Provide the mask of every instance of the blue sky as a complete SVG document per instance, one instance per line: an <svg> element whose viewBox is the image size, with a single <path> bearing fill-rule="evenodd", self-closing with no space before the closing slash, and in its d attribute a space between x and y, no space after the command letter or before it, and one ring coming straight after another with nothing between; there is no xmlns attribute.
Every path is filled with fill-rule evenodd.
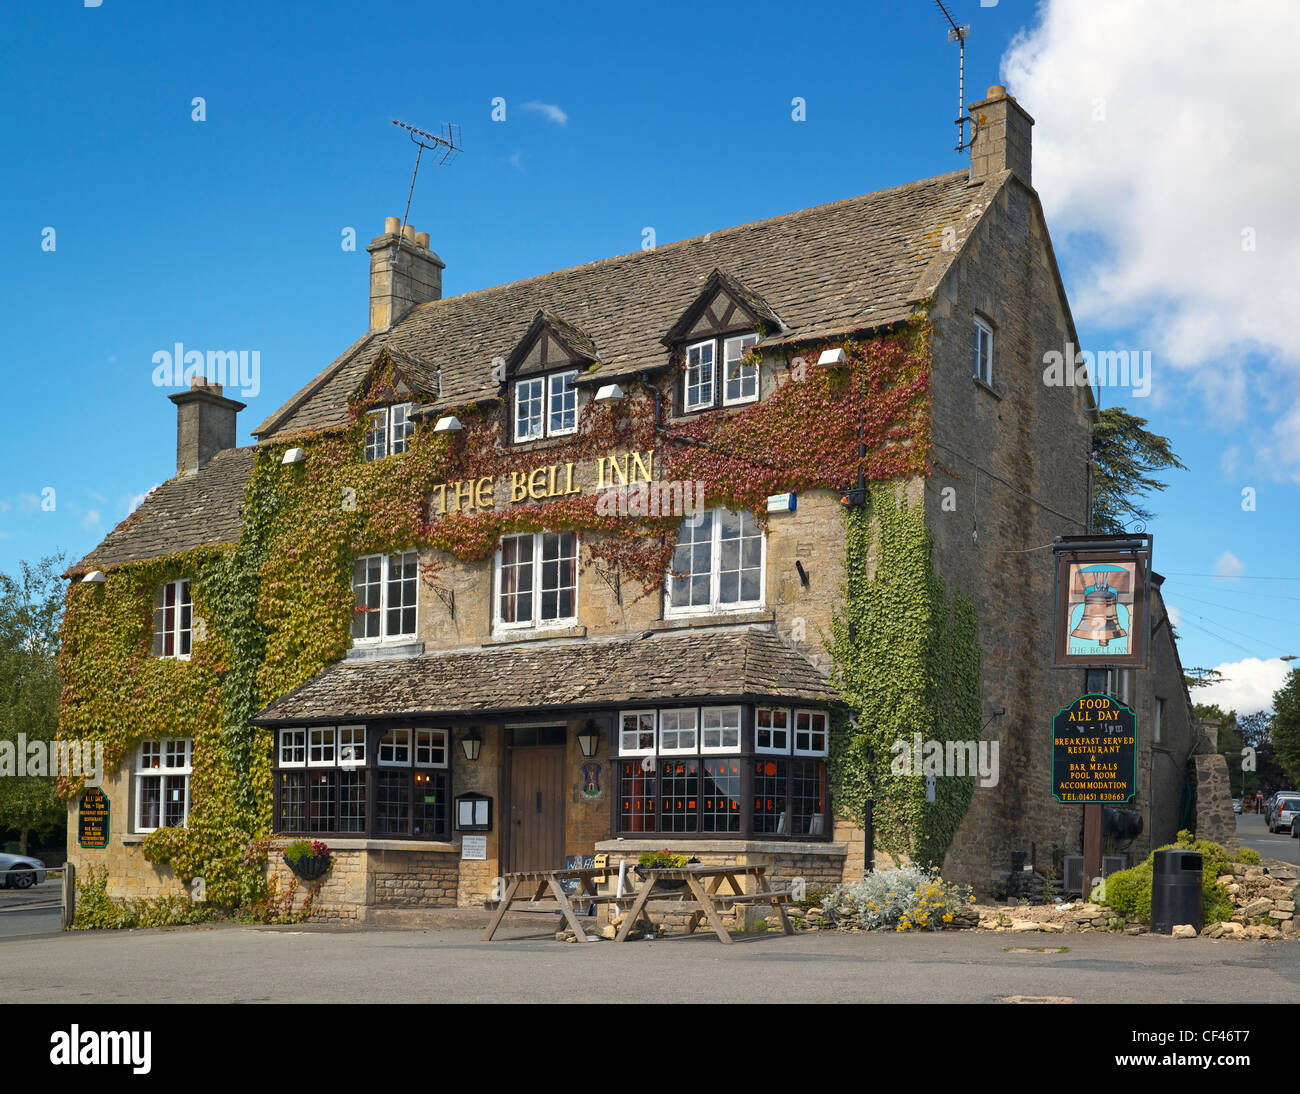
<svg viewBox="0 0 1300 1094"><path fill-rule="evenodd" d="M647 226L661 243L963 167L953 148L957 52L933 3L594 6L291 3L35 0L4 5L0 25L11 47L0 75L7 168L0 180L0 312L6 333L0 358L15 429L0 437L0 571L61 548L74 558L90 550L142 494L174 472L174 408L152 381L153 353L174 346L260 351L260 390L240 416L242 444L250 429L364 331L367 318L367 243L405 203L415 151L390 118L436 130L443 120L461 123L465 153L450 167L423 166L409 217L447 264L443 290L450 295L639 248ZM1124 401L1169 436L1188 467L1155 502L1156 564L1180 616L1184 663L1205 666L1300 652L1290 606L1300 603L1300 572L1293 572L1300 428L1292 434L1296 348L1262 322L1214 346L1177 323L1229 291L1155 275L1119 211L1184 200L1175 181L1164 191L1115 190L1106 207L1095 205L1099 168L1060 168L1086 140L1060 76L1063 61L1078 61L1106 100L1109 141L1158 103L1150 84L1101 78L1114 34L1101 30L1078 57L1069 18L1097 20L1113 0L1086 5L952 2L955 18L973 26L967 54L967 103L1003 75L1035 119L1035 170L1084 345L1152 350L1155 378L1151 397ZM1253 147L1246 191L1268 196L1287 179L1268 142ZM1188 85L1216 66L1215 82L1258 79L1248 52L1187 66ZM1292 249L1295 237L1271 237L1261 219L1260 252ZM1234 377L1223 391L1203 387L1207 365ZM806 122L791 121L793 97L806 99ZM1275 284L1256 267L1255 299ZM506 121L490 120L496 97L506 100ZM1242 510L1244 487L1256 490L1256 509ZM355 229L356 251L340 246L347 228Z"/></svg>

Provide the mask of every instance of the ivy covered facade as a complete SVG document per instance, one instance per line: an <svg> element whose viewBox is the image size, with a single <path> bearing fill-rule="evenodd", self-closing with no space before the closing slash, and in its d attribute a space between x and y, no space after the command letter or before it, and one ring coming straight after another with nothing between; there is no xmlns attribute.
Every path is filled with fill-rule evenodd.
<svg viewBox="0 0 1300 1094"><path fill-rule="evenodd" d="M81 869L104 870L109 896L152 898L203 884L208 902L231 908L311 910L353 920L484 901L501 873L670 847L712 860L757 862L820 887L861 874L870 815L876 856L941 864L958 879L987 881L1026 838L1069 841L1078 819L1031 803L1026 789L1044 763L1045 726L1071 685L1049 669L1050 588L1029 548L1086 529L1088 390L1044 387L1036 362L1044 349L1076 338L1027 168L1028 116L1001 92L977 108L988 136L970 169L494 289L442 297L442 259L392 218L371 245L370 330L235 448L236 403L203 379L178 395L178 472L69 573L61 734L106 742L109 846L80 847L72 794L69 856ZM1002 779L979 787L972 772L936 780L890 770L895 741L977 741L1001 737ZM278 851L298 836L328 842L336 864L320 883L295 882Z"/></svg>

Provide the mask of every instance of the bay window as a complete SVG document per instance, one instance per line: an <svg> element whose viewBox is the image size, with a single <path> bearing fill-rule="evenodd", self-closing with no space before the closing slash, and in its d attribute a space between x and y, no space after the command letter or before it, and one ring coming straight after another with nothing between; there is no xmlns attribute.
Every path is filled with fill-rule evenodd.
<svg viewBox="0 0 1300 1094"><path fill-rule="evenodd" d="M717 836L727 834L772 838L825 838L829 836L829 803L826 764L829 740L829 717L825 711L772 706L746 707L735 705L623 711L619 713L617 827L619 835L654 834Z"/></svg>
<svg viewBox="0 0 1300 1094"><path fill-rule="evenodd" d="M449 834L450 813L449 730L420 727L369 728L359 725L280 729L275 774L275 831L293 835L365 835L381 838L446 839Z"/></svg>
<svg viewBox="0 0 1300 1094"><path fill-rule="evenodd" d="M763 532L749 511L733 512L723 507L696 513L681 524L667 582L667 615L699 614L762 606L763 596L765 542Z"/></svg>

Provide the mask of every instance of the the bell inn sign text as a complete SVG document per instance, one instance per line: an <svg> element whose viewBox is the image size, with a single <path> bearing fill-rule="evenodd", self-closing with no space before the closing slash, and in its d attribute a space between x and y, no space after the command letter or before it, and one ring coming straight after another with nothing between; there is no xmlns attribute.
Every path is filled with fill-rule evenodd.
<svg viewBox="0 0 1300 1094"><path fill-rule="evenodd" d="M511 504L582 494L583 486L575 474L576 463L568 462L541 466L525 471L513 471L497 478L489 476L445 483L434 487L430 497L430 518L451 512L466 512L495 509L498 497L507 498ZM595 462L597 479L594 489L600 490L640 482L653 482L653 464L655 451L598 457Z"/></svg>

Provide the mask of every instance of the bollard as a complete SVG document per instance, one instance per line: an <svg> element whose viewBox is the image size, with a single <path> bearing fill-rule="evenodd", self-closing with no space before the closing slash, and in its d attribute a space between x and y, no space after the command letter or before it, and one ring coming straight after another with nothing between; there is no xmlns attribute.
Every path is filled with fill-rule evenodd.
<svg viewBox="0 0 1300 1094"><path fill-rule="evenodd" d="M67 930L71 928L75 919L76 905L75 865L69 861L64 866L62 875L61 896L61 929Z"/></svg>

